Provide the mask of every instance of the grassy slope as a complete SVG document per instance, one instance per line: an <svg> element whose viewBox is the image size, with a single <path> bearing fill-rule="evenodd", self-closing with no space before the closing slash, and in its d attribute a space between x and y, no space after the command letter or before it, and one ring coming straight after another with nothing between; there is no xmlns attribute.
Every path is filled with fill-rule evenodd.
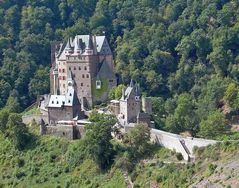
<svg viewBox="0 0 239 188"><path fill-rule="evenodd" d="M106 172L102 172L94 162L90 160L86 160L79 166L71 170L67 164L65 156L69 144L75 144L65 139L51 136L38 137L37 142L31 145L24 151L16 151L8 140L4 139L2 135L0 135L0 187L32 187L30 188L39 187L80 187L116 187L116 185L120 185L120 187L125 187L124 178L122 172L117 171L113 174Z"/></svg>
<svg viewBox="0 0 239 188"><path fill-rule="evenodd" d="M49 136L38 137L37 141L33 143L24 151L17 151L12 147L11 143L0 135L0 187L48 187L90 187L119 188L126 186L123 174L119 169L112 168L105 172L101 171L95 163L90 160L86 160L76 168L71 169L66 162L66 154L68 146L75 143L66 139ZM206 186L213 187L230 187L230 185L236 185L233 187L239 187L239 158L238 143L228 144L228 142L208 147L208 148L196 150L197 159L194 164L183 164L177 160L175 152L170 151L166 149L157 147L151 151L152 153L151 157L138 163L135 168L130 174L131 179L134 183L135 187L148 187L152 186L159 187L202 187ZM38 131L38 128L31 127L31 131L36 135Z"/></svg>
<svg viewBox="0 0 239 188"><path fill-rule="evenodd" d="M223 143L208 147L203 149L196 150L197 159L194 163L186 164L174 163L160 162L145 164L138 164L135 171L131 175L134 181L135 187L149 187L154 185L156 187L199 187L197 188L206 187L213 187L217 188L224 187L239 187L239 146L237 142L233 143Z"/></svg>

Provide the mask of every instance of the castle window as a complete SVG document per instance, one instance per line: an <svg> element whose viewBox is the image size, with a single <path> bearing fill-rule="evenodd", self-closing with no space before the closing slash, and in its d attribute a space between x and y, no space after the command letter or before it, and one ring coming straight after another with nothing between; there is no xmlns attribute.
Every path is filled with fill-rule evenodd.
<svg viewBox="0 0 239 188"><path fill-rule="evenodd" d="M85 78L84 74L83 73L82 78Z"/></svg>
<svg viewBox="0 0 239 188"><path fill-rule="evenodd" d="M87 67L85 65L84 70L87 70Z"/></svg>
<svg viewBox="0 0 239 188"><path fill-rule="evenodd" d="M78 69L81 70L81 67L79 65Z"/></svg>
<svg viewBox="0 0 239 188"><path fill-rule="evenodd" d="M69 70L71 70L71 67L69 67Z"/></svg>
<svg viewBox="0 0 239 188"><path fill-rule="evenodd" d="M63 76L62 79L65 80L65 76Z"/></svg>
<svg viewBox="0 0 239 188"><path fill-rule="evenodd" d="M100 80L96 80L96 89L101 89L101 81Z"/></svg>
<svg viewBox="0 0 239 188"><path fill-rule="evenodd" d="M86 77L89 78L89 74L86 74Z"/></svg>
<svg viewBox="0 0 239 188"><path fill-rule="evenodd" d="M72 96L71 92L69 95L70 96Z"/></svg>
<svg viewBox="0 0 239 188"><path fill-rule="evenodd" d="M81 86L83 86L83 83L81 83Z"/></svg>
<svg viewBox="0 0 239 188"><path fill-rule="evenodd" d="M58 104L59 104L58 100L57 103Z"/></svg>
<svg viewBox="0 0 239 188"><path fill-rule="evenodd" d="M68 100L68 104L69 103L72 101Z"/></svg>
<svg viewBox="0 0 239 188"><path fill-rule="evenodd" d="M74 70L76 70L76 67L74 67Z"/></svg>
<svg viewBox="0 0 239 188"><path fill-rule="evenodd" d="M65 69L62 69L63 74L65 71Z"/></svg>
<svg viewBox="0 0 239 188"><path fill-rule="evenodd" d="M52 101L52 104L54 104L54 101Z"/></svg>
<svg viewBox="0 0 239 188"><path fill-rule="evenodd" d="M61 72L61 69L59 69L59 72Z"/></svg>

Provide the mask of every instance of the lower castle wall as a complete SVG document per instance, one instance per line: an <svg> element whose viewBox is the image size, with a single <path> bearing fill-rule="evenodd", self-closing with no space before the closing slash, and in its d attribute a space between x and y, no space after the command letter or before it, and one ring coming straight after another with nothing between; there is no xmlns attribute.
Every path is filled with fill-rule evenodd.
<svg viewBox="0 0 239 188"><path fill-rule="evenodd" d="M52 135L62 137L64 137L70 140L79 139L84 136L85 132L84 130L84 126L80 126L64 125L59 125L55 126L49 126L41 127L41 134L44 135Z"/></svg>
<svg viewBox="0 0 239 188"><path fill-rule="evenodd" d="M37 115L30 115L22 116L22 120L24 124L29 124L34 120L39 124L41 123L41 119L43 119L45 123L48 123L48 115L46 114L44 115L41 114Z"/></svg>

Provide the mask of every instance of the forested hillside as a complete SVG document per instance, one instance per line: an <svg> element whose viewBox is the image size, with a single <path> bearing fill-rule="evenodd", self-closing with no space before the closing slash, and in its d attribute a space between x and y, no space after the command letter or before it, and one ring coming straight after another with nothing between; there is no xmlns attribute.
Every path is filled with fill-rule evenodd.
<svg viewBox="0 0 239 188"><path fill-rule="evenodd" d="M145 95L158 97L153 99L155 120L158 127L175 132L189 131L200 136L211 137L212 131L217 136L226 131L226 121L225 116L219 109L225 104L230 110L230 114L236 114L239 108L239 63L239 2L235 0L122 0L33 0L6 0L0 2L0 107L5 106L13 111L21 111L32 103L38 94L48 93L49 89L50 45L51 41L62 40L77 34L100 34L105 33L109 40L115 56L115 67L122 83L129 83L131 77L139 83Z"/></svg>

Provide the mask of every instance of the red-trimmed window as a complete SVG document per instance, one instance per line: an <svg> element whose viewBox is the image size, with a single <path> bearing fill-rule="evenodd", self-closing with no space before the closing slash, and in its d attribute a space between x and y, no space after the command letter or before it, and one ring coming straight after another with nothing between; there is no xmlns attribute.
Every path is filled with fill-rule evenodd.
<svg viewBox="0 0 239 188"><path fill-rule="evenodd" d="M65 69L62 69L62 72L65 73Z"/></svg>
<svg viewBox="0 0 239 188"><path fill-rule="evenodd" d="M63 80L65 80L65 76L63 76Z"/></svg>

